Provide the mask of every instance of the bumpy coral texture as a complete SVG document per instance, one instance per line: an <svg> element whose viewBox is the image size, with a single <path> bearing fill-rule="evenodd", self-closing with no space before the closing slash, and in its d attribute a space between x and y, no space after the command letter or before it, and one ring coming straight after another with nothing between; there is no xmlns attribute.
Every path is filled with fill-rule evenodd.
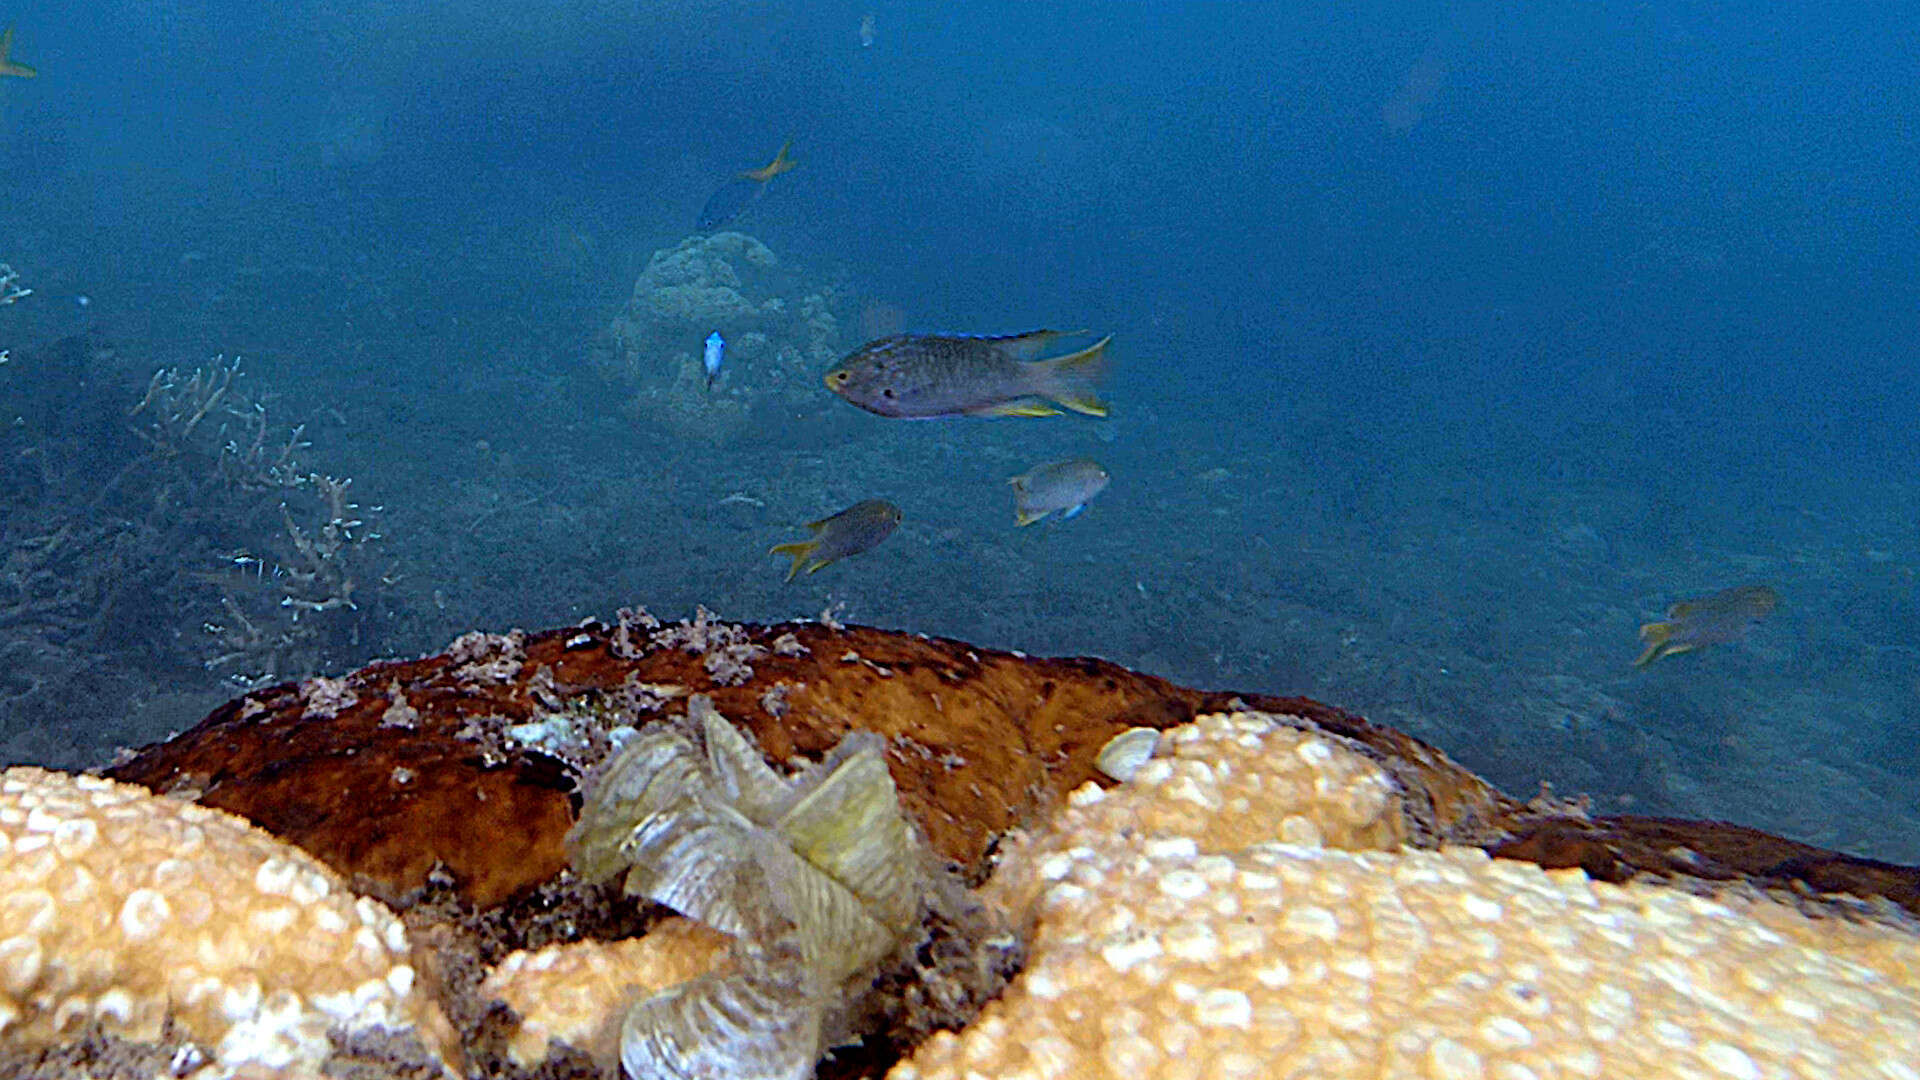
<svg viewBox="0 0 1920 1080"><path fill-rule="evenodd" d="M1920 941L1889 927L1812 919L1761 899L1710 900L1651 885L1611 886L1462 848L1436 852L1398 848L1397 808L1386 776L1343 744L1255 715L1205 718L1172 737L1132 782L1105 792L1089 784L1044 832L1016 845L991 889L1036 921L1031 964L1006 995L962 1033L938 1035L892 1073L893 1080L975 1077L1112 1077L1139 1080L1314 1077L1550 1078L1848 1076L1914 1080L1920 1055Z"/></svg>
<svg viewBox="0 0 1920 1080"><path fill-rule="evenodd" d="M629 397L627 408L637 418L664 425L684 436L715 444L739 433L747 422L747 407L756 402L779 401L789 408L818 402L817 372L838 356L843 344L831 285L802 283L793 272L782 270L774 253L758 240L734 231L687 238L675 247L654 252L627 303L608 328L609 348L595 353L595 366ZM725 340L725 373L716 386L710 386L701 361L707 334L718 331Z"/></svg>
<svg viewBox="0 0 1920 1080"><path fill-rule="evenodd" d="M413 1030L435 1053L446 1054L453 1032L415 983L406 932L389 910L356 894L319 862L231 815L109 781L21 767L0 775L0 1034L14 1045L46 1045L71 1038L90 1022L133 1040L152 1040L170 1015L221 1064L312 1069L328 1056L330 1028Z"/></svg>
<svg viewBox="0 0 1920 1080"><path fill-rule="evenodd" d="M722 967L732 939L688 919L667 919L642 938L611 942L580 942L509 954L491 971L482 987L483 995L506 1002L523 1018L507 1049L516 1064L535 1067L547 1058L553 1041L561 1041L589 1055L609 1076L618 1074L620 1021L632 1005L654 993Z"/></svg>

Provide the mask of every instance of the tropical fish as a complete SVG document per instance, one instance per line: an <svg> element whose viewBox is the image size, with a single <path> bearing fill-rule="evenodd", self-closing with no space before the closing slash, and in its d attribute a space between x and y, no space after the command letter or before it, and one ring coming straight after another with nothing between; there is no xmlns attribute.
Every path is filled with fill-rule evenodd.
<svg viewBox="0 0 1920 1080"><path fill-rule="evenodd" d="M859 27L859 36L862 47L867 48L872 46L876 38L876 22L874 14L870 12L863 15Z"/></svg>
<svg viewBox="0 0 1920 1080"><path fill-rule="evenodd" d="M722 366L725 343L721 334L716 330L705 339L703 361L706 377L706 386L709 392Z"/></svg>
<svg viewBox="0 0 1920 1080"><path fill-rule="evenodd" d="M786 543L773 546L768 553L790 555L794 561L785 580L790 581L804 568L809 575L842 558L867 551L886 539L897 528L902 516L900 509L886 500L870 498L829 517L808 523L806 527L815 534L811 540Z"/></svg>
<svg viewBox="0 0 1920 1080"><path fill-rule="evenodd" d="M15 28L10 26L3 31L0 31L0 77L7 76L25 78L37 77L37 70L27 65L11 62L9 58Z"/></svg>
<svg viewBox="0 0 1920 1080"><path fill-rule="evenodd" d="M1642 667L1664 656L1741 639L1754 624L1771 613L1778 605L1778 596L1772 588L1761 584L1730 588L1702 597L1673 604L1668 608L1666 620L1642 625L1638 635L1647 647L1634 662L1634 667Z"/></svg>
<svg viewBox="0 0 1920 1080"><path fill-rule="evenodd" d="M917 419L959 416L1047 416L1060 414L1054 404L1085 414L1106 417L1108 409L1092 392L1105 370L1104 350L1111 340L1110 335L1077 352L1045 359L1032 359L1050 340L1080 332L1036 331L1000 337L900 334L870 342L845 358L824 376L827 387L850 403L880 416Z"/></svg>
<svg viewBox="0 0 1920 1080"><path fill-rule="evenodd" d="M739 173L713 193L703 208L697 220L697 231L711 232L734 220L762 197L770 180L775 176L795 168L798 164L787 156L792 140L788 139L779 150L774 160L764 167Z"/></svg>
<svg viewBox="0 0 1920 1080"><path fill-rule="evenodd" d="M1111 476L1102 466L1088 459L1075 459L1039 465L1009 480L1014 490L1017 525L1026 526L1056 513L1062 522L1078 515L1094 497L1107 487Z"/></svg>

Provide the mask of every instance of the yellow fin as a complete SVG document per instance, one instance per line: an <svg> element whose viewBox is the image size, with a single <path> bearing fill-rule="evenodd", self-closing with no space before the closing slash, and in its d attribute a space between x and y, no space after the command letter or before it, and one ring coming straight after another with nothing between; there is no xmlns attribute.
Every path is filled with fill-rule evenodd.
<svg viewBox="0 0 1920 1080"><path fill-rule="evenodd" d="M1663 657L1692 650L1695 646L1689 643L1680 643L1670 640L1675 627L1669 622L1643 624L1639 631L1639 638L1648 645L1632 665L1637 668L1643 667Z"/></svg>
<svg viewBox="0 0 1920 1080"><path fill-rule="evenodd" d="M1060 415L1060 410L1040 401L1032 399L1018 399L964 410L967 415L979 417L1040 417Z"/></svg>
<svg viewBox="0 0 1920 1080"><path fill-rule="evenodd" d="M1633 661L1633 666L1637 668L1643 667L1658 658L1671 630L1667 623L1648 623L1641 626L1638 633L1639 638L1646 643L1646 649Z"/></svg>
<svg viewBox="0 0 1920 1080"><path fill-rule="evenodd" d="M1032 524L1046 517L1047 513L1034 513L1023 510L1016 510L1016 526L1024 527Z"/></svg>
<svg viewBox="0 0 1920 1080"><path fill-rule="evenodd" d="M1109 408L1104 402L1092 397L1068 397L1059 399L1059 403L1071 410L1081 414L1104 418L1109 415Z"/></svg>
<svg viewBox="0 0 1920 1080"><path fill-rule="evenodd" d="M740 177L764 183L775 176L795 168L798 164L787 156L792 142L790 137L778 151L774 160L762 168L742 172Z"/></svg>
<svg viewBox="0 0 1920 1080"><path fill-rule="evenodd" d="M820 544L818 540L792 542L775 545L769 549L769 554L779 554L792 556L793 562L785 580L791 582L805 565L808 573L813 573L825 565L826 561L814 561L811 565L807 565Z"/></svg>
<svg viewBox="0 0 1920 1080"><path fill-rule="evenodd" d="M1085 349L1036 363L1045 368L1043 394L1056 403L1075 412L1100 417L1108 416L1108 407L1093 394L1093 386L1104 376L1106 367L1105 350L1113 337L1108 334Z"/></svg>
<svg viewBox="0 0 1920 1080"><path fill-rule="evenodd" d="M10 62L9 57L15 28L9 26L0 35L0 76L8 76L24 78L37 77L37 70L27 65Z"/></svg>

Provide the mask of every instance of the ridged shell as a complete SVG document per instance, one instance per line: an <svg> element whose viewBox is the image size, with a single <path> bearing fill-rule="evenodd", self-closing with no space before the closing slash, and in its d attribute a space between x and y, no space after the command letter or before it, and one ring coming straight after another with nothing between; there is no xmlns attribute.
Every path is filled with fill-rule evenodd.
<svg viewBox="0 0 1920 1080"><path fill-rule="evenodd" d="M1159 742L1160 732L1153 728L1133 727L1110 739L1101 750L1096 760L1096 768L1114 780L1124 782L1130 780L1153 754Z"/></svg>

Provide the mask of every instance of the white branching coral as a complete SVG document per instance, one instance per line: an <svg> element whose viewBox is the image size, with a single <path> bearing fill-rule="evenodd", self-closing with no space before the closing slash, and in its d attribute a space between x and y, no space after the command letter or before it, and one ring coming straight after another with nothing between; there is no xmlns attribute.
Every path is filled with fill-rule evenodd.
<svg viewBox="0 0 1920 1080"><path fill-rule="evenodd" d="M703 746L666 723L643 730L596 778L569 841L576 869L590 881L625 873L625 887L733 937L731 965L655 995L633 1006L621 1027L621 1058L629 1077L797 1078L807 1076L881 962L918 929L931 863L899 805L878 735L851 733L823 761L790 780L780 776L705 697L694 697L688 714Z"/></svg>
<svg viewBox="0 0 1920 1080"><path fill-rule="evenodd" d="M31 294L34 290L19 286L19 274L8 264L0 261L0 306L10 305Z"/></svg>

